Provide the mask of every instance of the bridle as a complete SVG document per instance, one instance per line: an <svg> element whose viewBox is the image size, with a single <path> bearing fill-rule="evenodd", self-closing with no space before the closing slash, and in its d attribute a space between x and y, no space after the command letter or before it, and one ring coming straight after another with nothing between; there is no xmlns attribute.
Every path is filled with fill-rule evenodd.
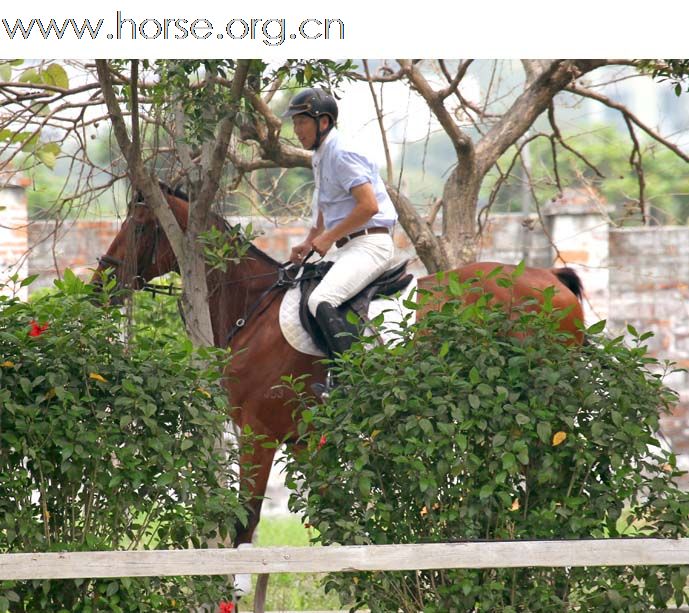
<svg viewBox="0 0 689 613"><path fill-rule="evenodd" d="M159 220L155 220L153 239L148 246L137 258L135 275L132 277L132 281L141 280L141 289L154 294L167 295L171 296L181 293L180 288L171 284L167 285L155 284L147 282L142 275L144 270L149 266L156 263L156 254L162 231ZM126 261L107 254L98 257L98 262L101 266L118 268L125 265ZM145 230L146 224L141 222L137 222L132 219L134 227L134 240L136 244ZM149 206L143 201L133 202L132 206Z"/></svg>

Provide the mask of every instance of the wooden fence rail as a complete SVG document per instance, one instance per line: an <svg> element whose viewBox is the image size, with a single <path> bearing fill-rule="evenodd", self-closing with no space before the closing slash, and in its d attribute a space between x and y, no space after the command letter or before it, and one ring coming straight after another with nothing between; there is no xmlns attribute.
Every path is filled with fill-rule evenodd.
<svg viewBox="0 0 689 613"><path fill-rule="evenodd" d="M672 540L664 539L629 538L622 539L532 541L464 542L445 544L427 544L270 548L99 552L29 553L0 554L0 580L100 578L155 576L254 574L327 572L336 571L350 572L362 570L412 570L462 568L614 566L661 565L689 565L689 538Z"/></svg>

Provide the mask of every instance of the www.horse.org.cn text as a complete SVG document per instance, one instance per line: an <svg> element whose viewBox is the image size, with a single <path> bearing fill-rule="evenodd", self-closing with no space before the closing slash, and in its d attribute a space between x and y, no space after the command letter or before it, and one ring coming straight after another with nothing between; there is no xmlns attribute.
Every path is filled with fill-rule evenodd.
<svg viewBox="0 0 689 613"><path fill-rule="evenodd" d="M345 40L345 22L337 18L307 18L289 23L286 18L232 18L220 25L206 18L185 18L169 17L134 19L126 16L118 10L113 21L102 19L80 19L70 18L61 20L43 17L32 17L0 20L0 39L19 40L61 40L65 39L88 40L104 39L111 40L206 40L213 37L219 40L258 40L269 46L279 46L289 40Z"/></svg>

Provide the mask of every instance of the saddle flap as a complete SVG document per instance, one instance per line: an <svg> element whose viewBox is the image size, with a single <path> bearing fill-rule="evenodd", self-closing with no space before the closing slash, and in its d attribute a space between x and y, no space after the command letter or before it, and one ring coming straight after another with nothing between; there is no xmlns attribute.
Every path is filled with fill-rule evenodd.
<svg viewBox="0 0 689 613"><path fill-rule="evenodd" d="M356 295L338 307L338 310L345 319L348 312L354 312L362 322L366 321L370 303L377 296L391 296L408 286L414 276L407 273L407 259L393 268L384 272ZM302 325L312 338L317 347L327 355L327 346L323 335L315 319L311 314L308 308L308 299L315 288L329 270L334 262L319 262L318 264L306 264L299 280L301 288L301 294L299 314Z"/></svg>

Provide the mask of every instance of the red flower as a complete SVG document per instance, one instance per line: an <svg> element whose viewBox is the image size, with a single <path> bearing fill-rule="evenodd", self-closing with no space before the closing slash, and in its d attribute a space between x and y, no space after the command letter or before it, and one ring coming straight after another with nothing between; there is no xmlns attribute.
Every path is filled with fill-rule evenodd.
<svg viewBox="0 0 689 613"><path fill-rule="evenodd" d="M40 324L34 320L30 321L31 329L28 336L32 337L37 337L44 333L48 328L48 323Z"/></svg>
<svg viewBox="0 0 689 613"><path fill-rule="evenodd" d="M327 439L325 435L322 435L320 439L317 447L319 450L327 443Z"/></svg>
<svg viewBox="0 0 689 613"><path fill-rule="evenodd" d="M219 604L219 613L233 613L234 609L234 603L226 601L221 601Z"/></svg>

